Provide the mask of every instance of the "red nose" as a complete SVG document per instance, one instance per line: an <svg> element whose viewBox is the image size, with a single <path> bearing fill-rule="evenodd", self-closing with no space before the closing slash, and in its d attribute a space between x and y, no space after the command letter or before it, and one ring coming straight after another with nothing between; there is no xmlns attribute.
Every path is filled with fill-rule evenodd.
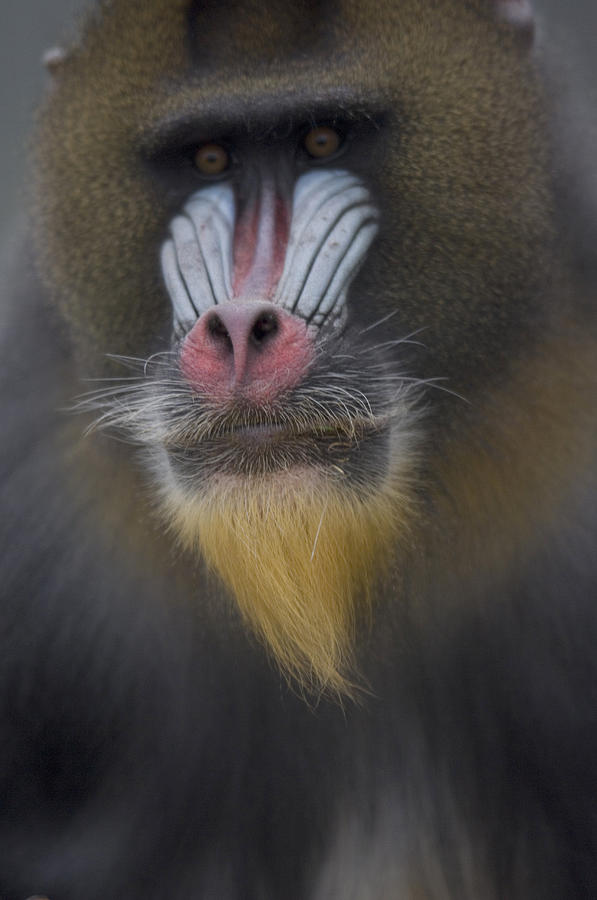
<svg viewBox="0 0 597 900"><path fill-rule="evenodd" d="M313 343L305 322L271 303L251 301L238 303L229 302L215 306L201 316L185 339L182 347L180 364L183 375L195 390L211 398L223 401L242 398L255 402L266 402L276 399L280 394L296 385L304 375L313 357Z"/></svg>

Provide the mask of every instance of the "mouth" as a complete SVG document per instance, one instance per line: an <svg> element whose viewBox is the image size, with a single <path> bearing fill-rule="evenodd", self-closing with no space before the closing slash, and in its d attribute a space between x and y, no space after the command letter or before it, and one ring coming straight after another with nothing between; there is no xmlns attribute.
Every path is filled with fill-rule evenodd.
<svg viewBox="0 0 597 900"><path fill-rule="evenodd" d="M379 453L383 455L390 427L388 415L367 417L304 419L257 421L249 417L243 422L220 421L193 435L188 434L182 441L181 436L167 448L174 465L188 479L202 479L220 475L266 476L298 468L312 471L316 470L356 477L357 473L373 467L376 471L381 469Z"/></svg>
<svg viewBox="0 0 597 900"><path fill-rule="evenodd" d="M310 441L316 444L342 443L346 447L356 444L385 430L388 424L388 416L372 416L367 418L339 418L332 420L310 420L286 422L280 421L247 421L231 424L220 423L217 427L207 429L205 434L198 437L198 443L223 443L232 446L238 445L244 448L272 449L279 445L288 445Z"/></svg>
<svg viewBox="0 0 597 900"><path fill-rule="evenodd" d="M226 441L233 445L253 445L257 447L265 447L292 440L293 431L286 425L275 423L261 423L236 426L218 436L219 440Z"/></svg>

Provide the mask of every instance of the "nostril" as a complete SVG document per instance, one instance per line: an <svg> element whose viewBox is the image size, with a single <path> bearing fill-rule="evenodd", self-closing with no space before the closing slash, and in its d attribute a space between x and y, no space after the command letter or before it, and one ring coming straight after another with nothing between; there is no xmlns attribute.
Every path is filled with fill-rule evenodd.
<svg viewBox="0 0 597 900"><path fill-rule="evenodd" d="M253 325L250 336L253 343L258 345L262 344L279 330L279 324L276 315L268 312L260 315Z"/></svg>
<svg viewBox="0 0 597 900"><path fill-rule="evenodd" d="M217 340L226 344L229 349L232 349L233 345L229 332L221 318L216 313L209 318L207 325L208 333Z"/></svg>

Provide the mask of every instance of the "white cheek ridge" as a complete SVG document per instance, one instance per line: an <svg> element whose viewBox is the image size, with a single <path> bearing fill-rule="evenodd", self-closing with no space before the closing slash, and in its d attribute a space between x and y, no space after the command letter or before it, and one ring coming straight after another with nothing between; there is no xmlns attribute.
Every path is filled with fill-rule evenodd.
<svg viewBox="0 0 597 900"><path fill-rule="evenodd" d="M177 216L171 223L170 228L176 252L176 261L182 282L186 289L197 316L210 306L217 302L207 267L203 249L198 242L196 229L192 222L185 216ZM207 291L207 295L201 295L197 290L197 286L201 286Z"/></svg>
<svg viewBox="0 0 597 900"><path fill-rule="evenodd" d="M296 201L296 196L300 187L300 178L295 193L295 202L284 268L275 294L286 304L285 297L292 298L293 306L297 304L301 289L312 265L321 248L322 239L335 224L347 203L355 203L368 196L359 184L356 193L345 178L328 178L320 190L313 190Z"/></svg>
<svg viewBox="0 0 597 900"><path fill-rule="evenodd" d="M232 283L231 271L232 265L233 236L236 212L233 188L228 184L218 184L195 193L188 202L185 208L185 212L195 227L197 243L202 254L215 298L216 304L225 302L231 297Z"/></svg>
<svg viewBox="0 0 597 900"><path fill-rule="evenodd" d="M348 287L356 275L362 264L366 254L378 231L378 226L376 221L364 219L352 237L344 255L341 259L329 285L320 303L316 306L316 310L312 315L311 321L316 325L321 326L327 319L334 320L345 313Z"/></svg>
<svg viewBox="0 0 597 900"><path fill-rule="evenodd" d="M195 321L198 316L198 312L193 306L188 292L182 280L177 262L175 246L173 240L166 240L162 247L161 254L161 266L166 287L172 303L174 324L175 330L184 330L187 324Z"/></svg>
<svg viewBox="0 0 597 900"><path fill-rule="evenodd" d="M378 210L373 204L368 190L357 177L344 170L323 169L306 173L297 180L293 198L293 212L283 272L272 299L274 303L316 325L345 316L348 287L357 273L378 230ZM215 304L231 301L232 295L233 239L235 216L235 200L231 185L220 183L197 191L191 196L181 215L175 217L170 224L171 238L164 242L161 253L162 273L172 303L175 329L187 331L200 315Z"/></svg>
<svg viewBox="0 0 597 900"><path fill-rule="evenodd" d="M201 314L216 304L226 302L231 297L231 284L232 252L235 206L232 187L227 184L218 184L198 191L190 197L181 215L175 216L170 225L171 239L166 240L162 248L161 257L162 273L173 307L174 325L177 330L188 330Z"/></svg>
<svg viewBox="0 0 597 900"><path fill-rule="evenodd" d="M340 171L334 178L326 178L323 190L317 192L317 200L311 195L298 205L296 216L293 220L284 270L276 294L276 302L310 321L315 321L315 317L322 321L334 310L334 316L342 311L336 307L344 304L349 282L354 276L377 230L377 210L371 203L369 192L357 178Z"/></svg>
<svg viewBox="0 0 597 900"><path fill-rule="evenodd" d="M329 197L350 186L355 183L360 183L352 174L345 170L323 168L318 170L311 170L301 176L296 183L293 196L293 225L299 221L306 221L314 216L318 208L325 204Z"/></svg>

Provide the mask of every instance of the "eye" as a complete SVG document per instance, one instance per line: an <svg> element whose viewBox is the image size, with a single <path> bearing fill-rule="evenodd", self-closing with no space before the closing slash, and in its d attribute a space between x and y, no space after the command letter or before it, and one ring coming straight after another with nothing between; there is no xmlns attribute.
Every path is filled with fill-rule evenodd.
<svg viewBox="0 0 597 900"><path fill-rule="evenodd" d="M303 140L303 145L308 154L313 158L322 159L333 156L340 147L342 140L341 136L338 131L329 126L316 126L309 131L305 136Z"/></svg>
<svg viewBox="0 0 597 900"><path fill-rule="evenodd" d="M194 159L195 166L200 173L207 176L216 176L221 174L229 168L230 164L230 156L228 152L222 145L215 143L206 143L199 148L196 153Z"/></svg>

